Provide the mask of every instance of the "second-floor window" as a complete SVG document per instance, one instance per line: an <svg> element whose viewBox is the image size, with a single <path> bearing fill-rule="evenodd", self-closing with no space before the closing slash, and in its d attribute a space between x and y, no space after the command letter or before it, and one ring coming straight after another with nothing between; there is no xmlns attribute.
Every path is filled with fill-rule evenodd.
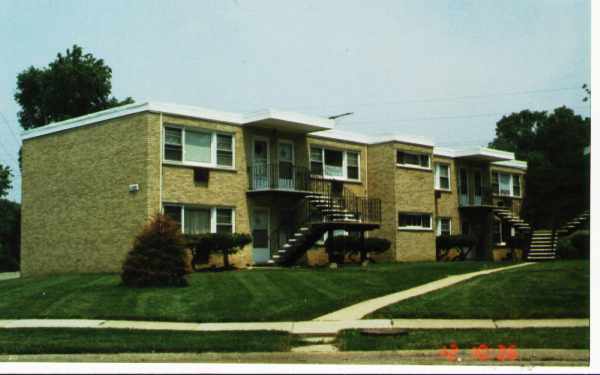
<svg viewBox="0 0 600 375"><path fill-rule="evenodd" d="M328 178L334 178L352 180L359 180L360 178L359 168L360 158L358 152L327 149L319 147L311 147L310 152L310 164L311 174L321 176Z"/></svg>
<svg viewBox="0 0 600 375"><path fill-rule="evenodd" d="M419 153L415 153L403 151L398 150L396 156L397 160L397 164L403 166L408 166L421 168L428 169L430 168L430 158L429 154Z"/></svg>
<svg viewBox="0 0 600 375"><path fill-rule="evenodd" d="M165 214L175 220L180 226L183 233L188 234L219 233L233 233L235 221L235 211L231 208L205 207L200 207L170 204L163 205Z"/></svg>
<svg viewBox="0 0 600 375"><path fill-rule="evenodd" d="M521 179L520 175L516 174L512 174L499 172L492 172L492 183L494 187L494 192L500 196L517 197L521 197Z"/></svg>
<svg viewBox="0 0 600 375"><path fill-rule="evenodd" d="M435 163L435 188L441 190L450 190L450 165L441 163Z"/></svg>
<svg viewBox="0 0 600 375"><path fill-rule="evenodd" d="M233 135L206 131L199 131L176 127L165 127L164 148L164 160L186 163L202 166L232 168L234 158Z"/></svg>

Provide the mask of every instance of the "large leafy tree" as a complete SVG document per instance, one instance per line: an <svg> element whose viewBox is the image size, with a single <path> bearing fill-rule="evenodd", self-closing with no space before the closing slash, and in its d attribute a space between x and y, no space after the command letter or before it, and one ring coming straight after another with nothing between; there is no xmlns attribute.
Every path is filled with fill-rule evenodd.
<svg viewBox="0 0 600 375"><path fill-rule="evenodd" d="M11 177L12 175L8 166L4 166L0 163L0 199L6 196L11 188L12 188Z"/></svg>
<svg viewBox="0 0 600 375"><path fill-rule="evenodd" d="M17 90L14 97L22 108L18 115L19 121L24 130L46 125L50 123L75 117L133 102L130 96L121 102L111 95L111 86L112 71L110 67L105 64L103 59L96 58L90 53L84 53L80 46L74 45L71 49L67 49L65 54L58 53L57 58L46 67L38 68L32 66L20 73L17 77Z"/></svg>
<svg viewBox="0 0 600 375"><path fill-rule="evenodd" d="M522 215L536 227L552 227L558 225L589 207L589 159L584 156L583 151L584 147L590 145L591 129L590 119L577 115L570 109L563 106L551 112L526 110L503 117L496 125L496 138L488 146L514 152L517 158L528 162L528 170L525 183L526 194Z"/></svg>

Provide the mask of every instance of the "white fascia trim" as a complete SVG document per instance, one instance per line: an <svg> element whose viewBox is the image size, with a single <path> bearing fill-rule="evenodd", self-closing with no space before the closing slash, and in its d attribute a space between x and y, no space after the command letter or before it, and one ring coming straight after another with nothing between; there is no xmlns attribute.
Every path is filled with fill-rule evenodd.
<svg viewBox="0 0 600 375"><path fill-rule="evenodd" d="M448 148L442 147L434 147L433 152L433 156L438 156L450 158L455 158L456 154L456 150Z"/></svg>
<svg viewBox="0 0 600 375"><path fill-rule="evenodd" d="M473 156L476 155L487 156L507 160L514 160L514 153L510 152L493 149L485 147L473 147L471 148L461 149L455 151L455 157Z"/></svg>
<svg viewBox="0 0 600 375"><path fill-rule="evenodd" d="M432 147L434 146L433 141L427 138L418 136L411 136L395 134L389 135L370 136L362 134L336 130L329 130L325 131L321 131L312 133L309 136L314 137L344 141L361 144L372 145L384 143L394 142Z"/></svg>
<svg viewBox="0 0 600 375"><path fill-rule="evenodd" d="M109 109L78 117L54 123L37 128L32 129L21 132L21 138L24 140L52 133L92 124L111 119L141 112L149 110L150 105L147 101L142 103L135 103Z"/></svg>
<svg viewBox="0 0 600 375"><path fill-rule="evenodd" d="M511 160L507 161L502 161L490 163L494 166L508 167L513 168L527 170L528 165L526 161L516 160Z"/></svg>
<svg viewBox="0 0 600 375"><path fill-rule="evenodd" d="M294 123L309 125L326 129L332 129L335 125L335 121L327 118L312 116L294 112L283 111L271 109L267 109L244 115L241 122L243 124L248 124L271 119L276 120Z"/></svg>

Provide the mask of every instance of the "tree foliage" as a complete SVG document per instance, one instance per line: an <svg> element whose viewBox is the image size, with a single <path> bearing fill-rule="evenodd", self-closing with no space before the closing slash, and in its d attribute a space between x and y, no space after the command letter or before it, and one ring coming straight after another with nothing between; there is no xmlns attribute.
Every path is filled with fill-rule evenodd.
<svg viewBox="0 0 600 375"><path fill-rule="evenodd" d="M4 166L0 163L0 198L7 196L9 191L12 187L11 177L12 175L9 167L8 166Z"/></svg>
<svg viewBox="0 0 600 375"><path fill-rule="evenodd" d="M224 268L230 268L229 257L230 254L235 254L245 246L252 242L252 238L249 234L239 233L205 233L207 234L191 235L186 235L186 242L191 249L192 247L193 257L192 262L194 266L201 263L201 259L206 259L211 254L221 254L223 257Z"/></svg>
<svg viewBox="0 0 600 375"><path fill-rule="evenodd" d="M164 214L156 214L136 238L132 249L128 254L123 266L121 277L124 284L131 287L168 286L186 286L184 253L185 245L184 239L176 222Z"/></svg>
<svg viewBox="0 0 600 375"><path fill-rule="evenodd" d="M528 170L525 182L525 199L523 205L522 216L536 227L552 227L557 226L589 207L589 158L584 157L583 148L591 143L591 128L590 119L577 115L570 109L564 106L555 109L552 113L526 110L503 117L496 125L496 138L488 145L494 148L514 152L517 159L528 161Z"/></svg>
<svg viewBox="0 0 600 375"><path fill-rule="evenodd" d="M38 68L32 66L18 74L15 98L21 107L18 118L23 129L29 129L46 125L55 122L134 102L130 97L120 101L111 95L112 83L111 85L112 72L111 68L105 64L103 59L98 59L89 53L84 53L80 46L74 45L71 49L67 49L65 54L58 53L57 58L46 67Z"/></svg>
<svg viewBox="0 0 600 375"><path fill-rule="evenodd" d="M364 238L364 245L361 237L351 236L335 236L325 240L325 249L331 259L332 259L337 263L343 263L345 256L350 255L361 254L361 260L366 260L366 253L382 253L388 250L391 246L391 242L385 238L374 237Z"/></svg>
<svg viewBox="0 0 600 375"><path fill-rule="evenodd" d="M5 271L16 271L19 269L20 257L20 241L21 237L20 230L21 215L20 208L20 204L4 199L0 199L0 272Z"/></svg>

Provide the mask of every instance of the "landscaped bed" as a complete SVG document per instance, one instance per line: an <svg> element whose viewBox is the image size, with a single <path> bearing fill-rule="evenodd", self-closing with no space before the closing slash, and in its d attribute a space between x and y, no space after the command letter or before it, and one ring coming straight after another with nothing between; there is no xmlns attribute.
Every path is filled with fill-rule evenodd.
<svg viewBox="0 0 600 375"><path fill-rule="evenodd" d="M289 351L292 344L293 336L286 332L268 331L238 332L187 332L130 330L112 329L74 329L37 328L33 329L0 329L0 354L56 354L93 353L133 353L172 352L262 352Z"/></svg>
<svg viewBox="0 0 600 375"><path fill-rule="evenodd" d="M507 348L513 345L515 349L524 348L532 349L537 348L589 349L589 328L533 328L529 329L499 329L491 330L478 329L456 330L410 330L406 335L390 336L383 336L365 335L356 330L341 331L336 340L337 346L342 350L397 350L420 349L441 349L445 346L449 349L454 342L459 350L471 351L472 348L485 345L490 349L497 350L500 344Z"/></svg>
<svg viewBox="0 0 600 375"><path fill-rule="evenodd" d="M436 291L389 306L370 314L366 319L385 318L454 318L458 319L477 318L506 319L555 318L586 318L590 316L589 280L590 276L589 261L578 260L546 262L476 278L454 286Z"/></svg>
<svg viewBox="0 0 600 375"><path fill-rule="evenodd" d="M128 288L121 285L119 275L113 274L71 274L37 277L28 277L0 282L0 319L50 318L117 319L207 322L289 321L309 320L344 307L372 298L403 290L451 275L510 265L501 263L477 262L443 263L424 262L420 263L400 263L372 264L367 267L345 266L339 269L309 269L303 268L283 269L246 270L211 273L197 273L189 275L189 286L181 288Z"/></svg>

